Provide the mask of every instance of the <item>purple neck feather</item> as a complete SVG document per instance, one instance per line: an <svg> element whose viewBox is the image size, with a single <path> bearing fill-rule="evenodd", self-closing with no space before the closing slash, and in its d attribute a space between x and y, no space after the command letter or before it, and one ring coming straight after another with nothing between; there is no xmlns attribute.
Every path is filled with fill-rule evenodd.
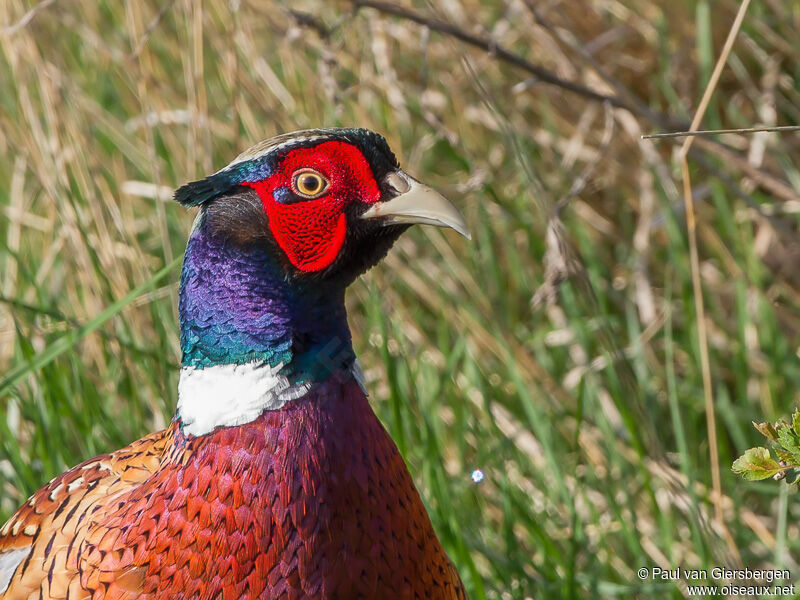
<svg viewBox="0 0 800 600"><path fill-rule="evenodd" d="M182 365L200 368L223 364L241 364L257 361L274 366L283 363L282 372L294 383L324 380L335 372L349 368L354 359L344 303L344 286L318 281L305 281L289 276L264 244L239 245L213 232L201 213L188 242L181 279L179 308L181 329Z"/></svg>

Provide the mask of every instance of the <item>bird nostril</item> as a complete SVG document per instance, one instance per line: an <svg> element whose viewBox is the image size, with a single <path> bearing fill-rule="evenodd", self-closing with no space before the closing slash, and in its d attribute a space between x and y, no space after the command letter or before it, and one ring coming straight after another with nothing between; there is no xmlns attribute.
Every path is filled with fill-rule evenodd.
<svg viewBox="0 0 800 600"><path fill-rule="evenodd" d="M390 188L398 194L406 193L411 187L407 177L404 173L397 171L393 171L385 176L384 181L387 185Z"/></svg>

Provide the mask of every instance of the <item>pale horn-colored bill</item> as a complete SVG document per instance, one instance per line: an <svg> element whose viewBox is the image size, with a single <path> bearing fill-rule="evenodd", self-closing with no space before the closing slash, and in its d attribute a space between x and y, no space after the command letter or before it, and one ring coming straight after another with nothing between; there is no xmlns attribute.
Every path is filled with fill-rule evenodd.
<svg viewBox="0 0 800 600"><path fill-rule="evenodd" d="M393 188L399 192L397 196L387 201L374 204L360 216L364 219L383 218L387 223L396 224L427 224L442 227L450 227L468 239L472 239L464 217L454 204L430 187L414 179L402 171L398 170L387 175L386 182Z"/></svg>

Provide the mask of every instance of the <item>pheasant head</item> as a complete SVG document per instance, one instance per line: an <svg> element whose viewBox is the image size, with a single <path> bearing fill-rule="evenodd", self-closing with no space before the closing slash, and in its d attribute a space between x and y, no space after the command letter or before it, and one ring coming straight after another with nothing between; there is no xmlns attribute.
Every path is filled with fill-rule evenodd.
<svg viewBox="0 0 800 600"><path fill-rule="evenodd" d="M397 160L382 136L365 129L316 129L285 134L260 143L242 154L222 170L202 180L185 185L176 192L176 200L187 206L205 205L222 200L227 211L224 221L231 239L241 243L260 243L280 261L288 277L317 277L346 283L381 259L408 224L425 223L452 228L468 237L463 217L451 203L431 188L419 182L400 169ZM243 188L254 191L260 201L260 209L242 197Z"/></svg>
<svg viewBox="0 0 800 600"><path fill-rule="evenodd" d="M176 199L184 205L201 207L188 245L182 278L180 315L182 330L183 369L179 391L179 411L184 423L202 421L208 424L187 431L206 432L208 427L245 422L265 407L263 397L244 412L233 401L219 402L226 389L261 389L255 379L266 377L271 387L268 408L281 407L288 399L302 395L311 385L341 371L358 374L344 308L344 289L359 275L379 261L410 224L421 223L449 227L468 237L465 221L457 209L439 193L404 172L382 136L364 129L316 129L281 135L254 146L217 173L177 190ZM258 375L242 376L247 369L257 369ZM232 410L228 416L214 414L221 410ZM189 400L198 410L188 410Z"/></svg>

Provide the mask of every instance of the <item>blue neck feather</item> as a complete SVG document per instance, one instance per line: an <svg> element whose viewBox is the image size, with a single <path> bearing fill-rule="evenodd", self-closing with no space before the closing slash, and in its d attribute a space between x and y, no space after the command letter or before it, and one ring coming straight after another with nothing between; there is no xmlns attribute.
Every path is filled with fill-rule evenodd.
<svg viewBox="0 0 800 600"><path fill-rule="evenodd" d="M200 368L223 364L240 364L256 361L274 366L283 363L281 371L293 384L324 380L338 370L349 368L354 358L344 303L344 288L316 281L307 283L287 277L282 267L261 244L245 248L235 246L212 234L201 216L189 239L181 277L179 306L181 330L182 365Z"/></svg>

